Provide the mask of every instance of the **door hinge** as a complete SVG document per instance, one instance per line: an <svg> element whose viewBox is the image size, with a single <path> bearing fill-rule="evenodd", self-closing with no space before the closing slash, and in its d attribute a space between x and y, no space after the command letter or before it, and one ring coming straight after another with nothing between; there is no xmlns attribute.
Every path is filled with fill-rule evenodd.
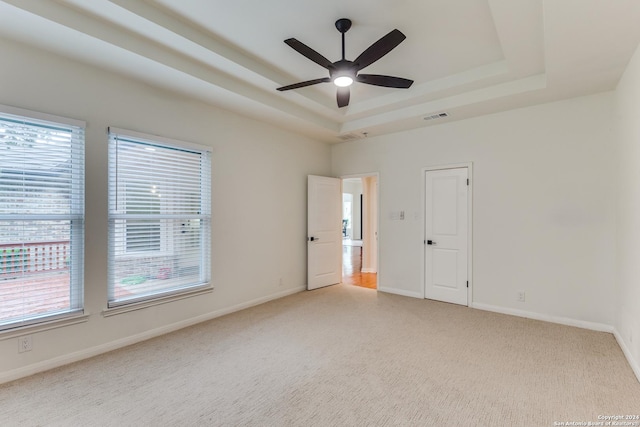
<svg viewBox="0 0 640 427"><path fill-rule="evenodd" d="M466 282L467 288L469 287L469 281Z"/></svg>
<svg viewBox="0 0 640 427"><path fill-rule="evenodd" d="M467 186L469 186L470 181L468 180L470 179L465 180L467 181Z"/></svg>

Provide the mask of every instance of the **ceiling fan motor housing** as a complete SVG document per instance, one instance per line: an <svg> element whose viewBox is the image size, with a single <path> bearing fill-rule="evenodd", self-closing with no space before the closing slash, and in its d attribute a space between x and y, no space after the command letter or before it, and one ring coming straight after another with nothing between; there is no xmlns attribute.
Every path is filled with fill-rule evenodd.
<svg viewBox="0 0 640 427"><path fill-rule="evenodd" d="M356 72L353 61L343 60L339 61L335 62L333 67L329 70L331 80L338 86L347 86L351 83L356 80ZM343 84L339 83L339 78L347 78L351 80L348 84Z"/></svg>

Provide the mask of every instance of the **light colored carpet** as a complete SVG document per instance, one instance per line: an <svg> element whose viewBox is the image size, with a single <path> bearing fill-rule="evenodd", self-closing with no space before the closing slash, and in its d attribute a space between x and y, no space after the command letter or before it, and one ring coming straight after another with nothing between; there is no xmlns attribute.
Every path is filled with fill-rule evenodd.
<svg viewBox="0 0 640 427"><path fill-rule="evenodd" d="M599 415L640 414L640 386L612 335L470 309L443 303L391 295L349 285L341 285L297 294L104 355L15 382L0 387L0 426L351 426L553 426L555 422L596 422Z"/></svg>

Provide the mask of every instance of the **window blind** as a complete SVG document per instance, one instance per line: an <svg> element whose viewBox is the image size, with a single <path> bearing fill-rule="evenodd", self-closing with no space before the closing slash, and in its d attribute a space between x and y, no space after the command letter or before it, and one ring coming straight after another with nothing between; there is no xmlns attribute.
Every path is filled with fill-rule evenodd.
<svg viewBox="0 0 640 427"><path fill-rule="evenodd" d="M0 330L14 328L82 312L83 304L84 187L84 124L76 121L0 106Z"/></svg>
<svg viewBox="0 0 640 427"><path fill-rule="evenodd" d="M208 287L210 280L211 153L208 148L125 130L109 128L109 308L192 290L199 287Z"/></svg>

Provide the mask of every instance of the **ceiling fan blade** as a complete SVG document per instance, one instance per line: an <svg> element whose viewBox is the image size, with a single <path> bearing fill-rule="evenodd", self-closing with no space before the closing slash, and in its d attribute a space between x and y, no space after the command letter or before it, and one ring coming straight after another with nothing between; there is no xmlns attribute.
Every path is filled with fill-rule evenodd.
<svg viewBox="0 0 640 427"><path fill-rule="evenodd" d="M348 106L350 98L350 91L349 87L338 87L337 90L337 103L339 108L343 107Z"/></svg>
<svg viewBox="0 0 640 427"><path fill-rule="evenodd" d="M321 83L326 83L331 81L330 77L326 77L324 78L316 79L297 83L282 87L277 88L278 91L284 91L288 90L301 88L304 87Z"/></svg>
<svg viewBox="0 0 640 427"><path fill-rule="evenodd" d="M370 65L381 58L392 50L402 42L406 37L403 33L396 29L394 29L373 44L368 48L354 60L356 71L360 70Z"/></svg>
<svg viewBox="0 0 640 427"><path fill-rule="evenodd" d="M333 63L319 53L309 47L303 43L294 38L290 38L284 41L285 43L298 52L312 61L323 67L327 69L333 69Z"/></svg>
<svg viewBox="0 0 640 427"><path fill-rule="evenodd" d="M373 85L394 88L400 88L404 89L408 88L413 84L413 80L397 77L383 75L367 74L359 74L356 78L357 82Z"/></svg>

